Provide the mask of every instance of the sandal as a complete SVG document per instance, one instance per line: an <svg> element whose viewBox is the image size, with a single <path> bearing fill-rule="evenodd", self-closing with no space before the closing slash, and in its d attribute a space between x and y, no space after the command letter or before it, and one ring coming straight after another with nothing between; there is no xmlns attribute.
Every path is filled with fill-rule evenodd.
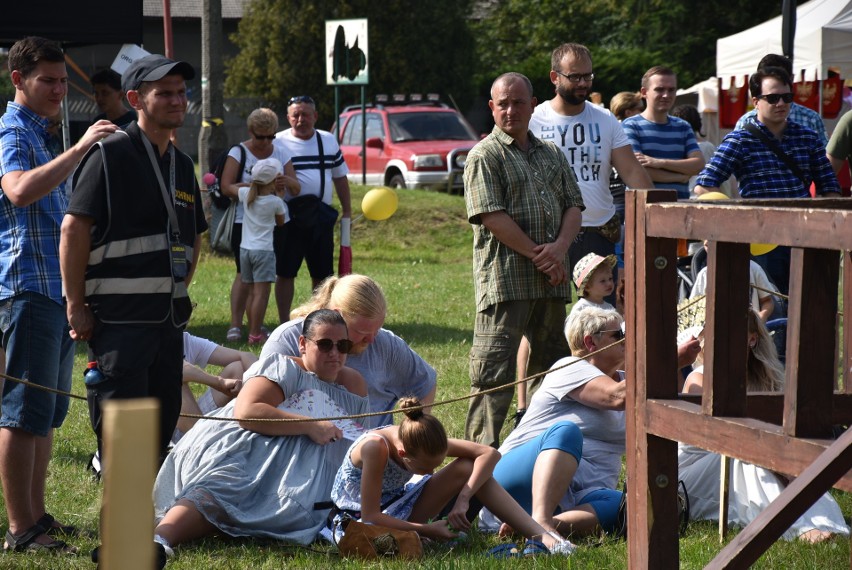
<svg viewBox="0 0 852 570"><path fill-rule="evenodd" d="M486 552L486 556L490 558L497 558L501 559L506 558L514 558L521 557L522 553L517 544L513 543L503 543L490 549Z"/></svg>
<svg viewBox="0 0 852 570"><path fill-rule="evenodd" d="M6 542L4 546L4 551L9 552L42 551L59 553L64 554L76 554L78 549L59 540L54 540L44 544L36 542L36 538L47 533L45 529L37 523L27 530L17 535L12 534L9 530L5 536Z"/></svg>
<svg viewBox="0 0 852 570"><path fill-rule="evenodd" d="M59 524L51 514L46 513L35 523L45 530L45 533L52 536L60 535L73 536L80 536L81 534L78 528L72 525L65 525Z"/></svg>
<svg viewBox="0 0 852 570"><path fill-rule="evenodd" d="M264 344L267 340L268 336L262 333L258 335L248 335L248 344L251 346Z"/></svg>
<svg viewBox="0 0 852 570"><path fill-rule="evenodd" d="M532 557L542 555L550 555L551 553L549 549L541 542L533 539L528 539L526 542L521 556L526 557Z"/></svg>
<svg viewBox="0 0 852 570"><path fill-rule="evenodd" d="M233 327L229 328L226 334L226 340L229 342L239 342L242 338L242 333L240 327Z"/></svg>

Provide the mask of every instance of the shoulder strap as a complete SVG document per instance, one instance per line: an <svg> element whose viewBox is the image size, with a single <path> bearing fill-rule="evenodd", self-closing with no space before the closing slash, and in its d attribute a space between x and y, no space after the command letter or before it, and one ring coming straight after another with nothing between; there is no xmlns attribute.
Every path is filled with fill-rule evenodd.
<svg viewBox="0 0 852 570"><path fill-rule="evenodd" d="M325 167L324 152L323 145L319 130L316 130L317 144L319 156L320 187L320 199L324 201L325 187L325 177L324 173Z"/></svg>
<svg viewBox="0 0 852 570"><path fill-rule="evenodd" d="M745 125L744 129L761 140L768 148L774 152L777 156L788 168L803 184L807 184L807 179L794 161L783 151L775 140L767 135L753 122L749 121Z"/></svg>
<svg viewBox="0 0 852 570"><path fill-rule="evenodd" d="M242 144L239 143L235 146L239 148L240 152L239 169L238 171L240 178L243 176L246 162L247 158L246 150Z"/></svg>

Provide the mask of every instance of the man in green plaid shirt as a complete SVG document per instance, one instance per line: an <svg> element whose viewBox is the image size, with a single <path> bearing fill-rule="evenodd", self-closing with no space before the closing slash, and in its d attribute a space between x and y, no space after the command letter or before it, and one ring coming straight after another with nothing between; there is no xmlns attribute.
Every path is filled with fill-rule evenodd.
<svg viewBox="0 0 852 570"><path fill-rule="evenodd" d="M489 104L495 123L492 133L475 146L468 156L464 174L467 214L474 231L474 252L473 269L477 312L471 356L470 372L472 392L465 429L466 439L495 447L499 447L499 435L514 394L513 383L516 371L516 354L522 337L526 336L531 346L528 369L530 375L547 370L556 360L570 352L562 331L570 295L567 251L580 227L583 202L574 174L564 155L555 145L538 140L528 128L536 101L528 78L518 73L506 73L497 78L492 85ZM490 394L478 393L499 386L506 388Z"/></svg>

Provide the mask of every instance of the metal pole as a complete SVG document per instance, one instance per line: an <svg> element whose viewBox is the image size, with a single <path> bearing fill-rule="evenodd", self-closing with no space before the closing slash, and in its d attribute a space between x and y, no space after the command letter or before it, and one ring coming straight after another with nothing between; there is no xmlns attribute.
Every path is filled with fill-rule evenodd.
<svg viewBox="0 0 852 570"><path fill-rule="evenodd" d="M170 0L163 0L163 18L164 40L164 55L172 60L173 58L172 27L170 5Z"/></svg>
<svg viewBox="0 0 852 570"><path fill-rule="evenodd" d="M366 86L361 84L361 99L362 131L361 135L362 149L362 184L366 186L367 157L366 140L366 104L365 102Z"/></svg>

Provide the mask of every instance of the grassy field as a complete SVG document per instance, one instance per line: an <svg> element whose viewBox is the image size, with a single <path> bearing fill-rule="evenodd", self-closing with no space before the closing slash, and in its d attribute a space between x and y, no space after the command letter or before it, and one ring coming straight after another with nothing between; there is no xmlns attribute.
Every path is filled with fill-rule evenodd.
<svg viewBox="0 0 852 570"><path fill-rule="evenodd" d="M401 191L399 211L387 222L358 221L352 231L355 271L373 276L383 287L390 305L386 326L407 340L438 372L438 401L468 393L467 361L473 321L473 293L471 279L471 229L466 220L462 197L419 191ZM92 480L86 467L94 443L84 402L73 400L67 423L57 432L54 457L50 470L48 507L63 522L77 524L93 533L97 531L101 486ZM192 570L209 567L228 569L328 568L363 568L364 563L339 560L332 548L320 543L308 549L280 543L216 538L179 548L168 568ZM572 558L512 560L503 563L484 558L483 552L496 543L494 537L473 535L467 541L450 547L427 545L426 556L418 566L437 569L513 567L622 569L627 567L625 543L601 539L587 540ZM195 334L223 343L228 323L228 293L234 270L231 259L204 253L190 291L197 306L189 329ZM762 557L755 567L769 569L833 569L850 567L849 539L837 538L816 546L793 542L779 542ZM691 524L680 544L681 568L703 568L721 548L712 523ZM0 568L32 568L45 569L92 568L87 552L97 543L95 539L79 539L74 542L84 554L70 559L38 555L0 555ZM466 404L456 403L434 409L452 436L462 436ZM84 351L78 346L73 392L83 394ZM296 304L309 296L308 276L304 272L297 281ZM406 569L411 564L391 561L366 565L373 568ZM852 509L852 496L836 493L848 521ZM277 325L275 303L270 303L266 326ZM357 213L365 189L355 187L353 205ZM0 528L6 527L5 512L0 513Z"/></svg>

